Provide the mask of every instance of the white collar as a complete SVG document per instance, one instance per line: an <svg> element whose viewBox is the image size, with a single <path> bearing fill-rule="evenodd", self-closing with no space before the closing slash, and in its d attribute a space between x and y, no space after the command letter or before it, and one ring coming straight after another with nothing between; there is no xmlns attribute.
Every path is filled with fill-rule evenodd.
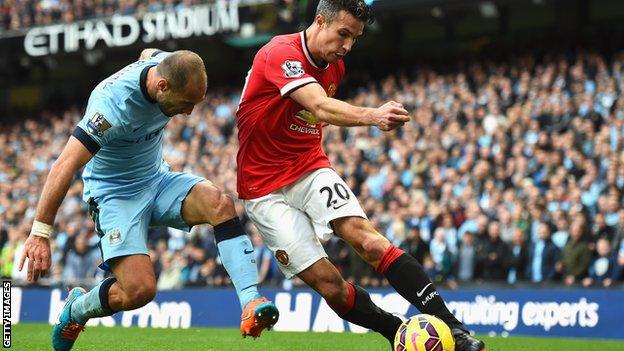
<svg viewBox="0 0 624 351"><path fill-rule="evenodd" d="M307 46L307 42L305 34L305 30L304 29L301 33L300 31L301 43L303 52L310 64L314 66L315 68L324 70L328 68L329 64L322 68L318 67L314 60L312 58Z"/></svg>

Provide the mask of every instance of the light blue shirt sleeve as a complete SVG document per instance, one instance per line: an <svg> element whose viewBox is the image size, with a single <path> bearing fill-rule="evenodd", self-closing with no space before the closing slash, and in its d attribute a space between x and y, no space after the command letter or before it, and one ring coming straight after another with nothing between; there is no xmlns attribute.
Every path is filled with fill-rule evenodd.
<svg viewBox="0 0 624 351"><path fill-rule="evenodd" d="M105 107L105 104L98 102L90 102L85 114L81 121L79 122L78 127L84 131L91 139L97 143L99 147L105 146L113 140L123 136L126 132L126 126L120 117L115 115L112 111ZM84 142L80 137L79 139Z"/></svg>

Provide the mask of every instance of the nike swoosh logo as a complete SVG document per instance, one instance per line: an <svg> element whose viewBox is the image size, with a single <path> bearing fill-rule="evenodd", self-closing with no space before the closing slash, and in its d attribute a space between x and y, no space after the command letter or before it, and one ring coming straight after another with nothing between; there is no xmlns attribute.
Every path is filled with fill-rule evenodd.
<svg viewBox="0 0 624 351"><path fill-rule="evenodd" d="M333 210L334 209L336 210L341 208L342 207L346 206L348 203L345 203L339 206L333 206Z"/></svg>
<svg viewBox="0 0 624 351"><path fill-rule="evenodd" d="M417 292L417 296L420 297L424 294L425 290L433 283L430 283L426 285L421 291Z"/></svg>
<svg viewBox="0 0 624 351"><path fill-rule="evenodd" d="M244 249L244 253L246 254L250 254L254 252L253 248L252 250Z"/></svg>

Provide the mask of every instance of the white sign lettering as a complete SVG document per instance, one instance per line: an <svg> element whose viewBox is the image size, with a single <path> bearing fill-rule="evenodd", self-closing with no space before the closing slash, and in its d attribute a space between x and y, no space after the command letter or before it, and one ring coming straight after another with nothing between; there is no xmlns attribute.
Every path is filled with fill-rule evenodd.
<svg viewBox="0 0 624 351"><path fill-rule="evenodd" d="M59 51L70 52L75 52L81 49L92 50L101 41L108 47L120 47L130 45L140 40L145 43L170 39L188 38L192 36L211 35L221 32L239 31L238 0L228 1L221 0L216 3L180 9L176 11L147 12L142 19L131 16L114 15L109 19L100 19L88 20L81 23L60 24L33 28L27 32L24 41L24 46L26 53L32 56L41 56L58 53Z"/></svg>

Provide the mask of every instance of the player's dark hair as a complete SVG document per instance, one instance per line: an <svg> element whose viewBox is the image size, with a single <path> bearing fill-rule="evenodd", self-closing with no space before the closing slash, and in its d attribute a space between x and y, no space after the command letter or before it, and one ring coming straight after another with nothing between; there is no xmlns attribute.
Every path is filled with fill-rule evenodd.
<svg viewBox="0 0 624 351"><path fill-rule="evenodd" d="M373 12L371 6L367 5L364 0L320 0L317 8L316 15L323 15L327 22L331 22L338 14L342 10L347 12L359 20L367 24L371 24L373 21Z"/></svg>
<svg viewBox="0 0 624 351"><path fill-rule="evenodd" d="M186 50L180 50L174 52L168 56L161 62L157 65L157 71L159 75L167 80L170 86L173 91L179 91L185 88L188 82L196 78L200 72L206 73L203 61L196 53Z"/></svg>

